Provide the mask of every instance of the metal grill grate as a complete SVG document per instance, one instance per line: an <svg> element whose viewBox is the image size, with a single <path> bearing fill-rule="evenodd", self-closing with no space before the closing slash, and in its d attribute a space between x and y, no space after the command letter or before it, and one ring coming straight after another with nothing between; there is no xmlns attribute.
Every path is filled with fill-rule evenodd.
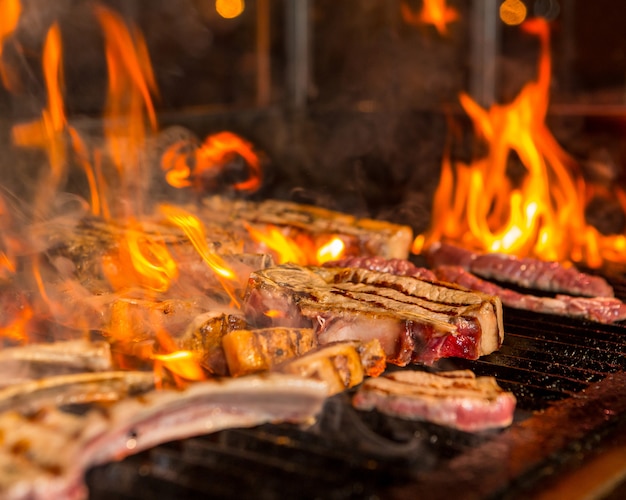
<svg viewBox="0 0 626 500"><path fill-rule="evenodd" d="M505 313L505 343L500 351L476 361L443 360L445 368L469 368L478 374L495 376L501 386L515 393L518 400L515 424L507 431L470 434L420 422L408 422L374 412L362 413L351 408L348 393L329 400L321 419L307 431L288 425L269 425L247 430L227 430L216 434L163 445L123 461L93 469L87 477L92 499L205 498L248 498L270 499L290 497L339 499L388 497L425 494L430 498L445 496L457 498L523 498L526 491L549 471L553 472L566 464L571 454L594 448L605 435L626 422L626 352L626 324L605 325L508 309ZM625 287L616 289L623 298L626 293Z"/></svg>

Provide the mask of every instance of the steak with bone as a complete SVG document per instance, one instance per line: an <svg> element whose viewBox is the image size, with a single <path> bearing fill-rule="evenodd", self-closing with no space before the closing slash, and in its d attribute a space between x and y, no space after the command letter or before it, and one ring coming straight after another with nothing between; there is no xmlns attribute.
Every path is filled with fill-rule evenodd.
<svg viewBox="0 0 626 500"><path fill-rule="evenodd" d="M145 392L154 387L154 375L150 372L128 371L109 371L94 373L79 373L46 377L45 379L27 382L0 389L0 413L9 410L30 414L49 406L75 405L96 402L107 402L120 400L127 396Z"/></svg>
<svg viewBox="0 0 626 500"><path fill-rule="evenodd" d="M476 253L448 243L437 243L430 246L426 252L426 257L431 267L446 265L460 266L476 275L486 279L491 279L505 283L511 283L521 287L565 294L592 297L614 297L614 290L602 277L590 275L579 271L574 267L565 267L557 262L547 262L531 258L519 258L514 256L494 253L482 254Z"/></svg>
<svg viewBox="0 0 626 500"><path fill-rule="evenodd" d="M375 379L368 379L359 388L353 399L353 405L359 410L371 410L375 408L382 413L409 420L423 420L465 431L473 432L508 426L512 423L516 400L512 393L503 391L498 385L494 377L477 377L469 370L442 372L437 374L411 370L394 371Z"/></svg>
<svg viewBox="0 0 626 500"><path fill-rule="evenodd" d="M357 340L367 342L375 338L379 340L387 356L388 362L402 366L412 362L431 363L443 357L460 357L474 359L498 349L503 339L502 307L499 298L445 283L435 283L412 276L399 276L362 269L344 268L302 267L291 263L251 273L244 301L246 318L260 326L314 327L320 344L346 340Z"/></svg>
<svg viewBox="0 0 626 500"><path fill-rule="evenodd" d="M472 289L499 296L503 304L510 307L542 313L581 318L602 323L612 323L618 321L626 320L626 305L621 300L611 297L577 297L559 294L554 297L541 297L533 295L520 293L513 290L504 288L476 276L459 266L441 266L434 269L435 273L440 280L451 282Z"/></svg>
<svg viewBox="0 0 626 500"><path fill-rule="evenodd" d="M72 499L87 498L87 493L83 478L89 467L125 457L164 442L236 427L250 427L264 423L281 421L306 423L321 411L327 392L326 384L320 381L279 374L267 374L263 376L252 376L193 384L183 391L171 390L151 391L137 398L126 399L110 406L94 409L82 416L66 413L52 408L27 416L11 410L0 415L0 434L4 437L0 446L0 497L4 499L34 500L55 498Z"/></svg>

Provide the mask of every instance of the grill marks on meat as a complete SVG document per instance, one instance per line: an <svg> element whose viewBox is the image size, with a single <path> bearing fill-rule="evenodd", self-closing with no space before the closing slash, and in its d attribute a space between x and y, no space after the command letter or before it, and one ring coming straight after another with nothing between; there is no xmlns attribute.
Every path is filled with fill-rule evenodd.
<svg viewBox="0 0 626 500"><path fill-rule="evenodd" d="M432 267L447 265L459 266L485 279L492 279L505 283L512 283L521 287L565 294L592 297L613 297L614 293L612 288L603 278L583 273L572 267L567 268L556 262L546 262L530 258L522 258L501 254L478 254L447 243L438 243L431 246L427 252L428 261Z"/></svg>
<svg viewBox="0 0 626 500"><path fill-rule="evenodd" d="M360 384L366 376L377 376L384 371L386 364L386 357L378 339L366 343L345 341L341 342L336 342L319 347L301 356L276 367L276 371L292 374L324 381L328 387L328 395L333 395Z"/></svg>
<svg viewBox="0 0 626 500"><path fill-rule="evenodd" d="M257 372L269 370L290 359L301 356L317 346L317 341L312 328L295 328L273 327L264 329L232 331L223 337L222 343L229 370L231 376L239 376Z"/></svg>
<svg viewBox="0 0 626 500"><path fill-rule="evenodd" d="M269 324L268 311L278 311L278 324L284 326L299 326L314 325L320 344L346 340L360 340L364 342L378 338L390 362L401 366L411 362L431 363L442 357L460 356L473 359L497 349L502 341L503 332L500 300L495 297L462 289L453 285L432 283L415 277L406 277L360 269L301 267L292 263L252 273L245 299L246 316L261 324Z"/></svg>
<svg viewBox="0 0 626 500"><path fill-rule="evenodd" d="M274 421L309 422L321 409L327 395L327 387L323 382L278 374L215 381L209 381L195 384L183 391L153 391L136 398L128 399L105 408L95 409L82 416L73 415L52 409L27 417L12 410L0 415L0 434L3 438L0 447L0 497L10 499L86 498L87 494L83 481L84 472L92 466L121 458L164 442L234 427L248 427Z"/></svg>
<svg viewBox="0 0 626 500"><path fill-rule="evenodd" d="M419 371L406 370L393 372L375 379L368 379L358 390L353 399L353 405L360 410L376 409L386 414L410 420L424 420L462 430L471 432L507 426L512 423L516 400L513 394L502 390L493 377L477 377L469 370L452 371L436 374Z"/></svg>
<svg viewBox="0 0 626 500"><path fill-rule="evenodd" d="M504 288L476 276L459 266L441 266L433 270L438 278L445 281L453 282L468 288L500 296L504 305L514 308L543 313L581 318L602 323L609 323L626 320L626 304L614 297L575 297L567 295L557 295L553 298L549 297L540 297L528 294L524 294Z"/></svg>

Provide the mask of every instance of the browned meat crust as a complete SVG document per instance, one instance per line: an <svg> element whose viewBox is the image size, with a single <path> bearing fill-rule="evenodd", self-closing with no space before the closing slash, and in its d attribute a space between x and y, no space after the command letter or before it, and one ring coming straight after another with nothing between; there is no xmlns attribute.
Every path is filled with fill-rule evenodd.
<svg viewBox="0 0 626 500"><path fill-rule="evenodd" d="M393 372L375 379L368 379L359 389L353 399L353 403L356 408L364 410L376 409L387 414L410 420L424 420L466 431L476 431L507 426L512 423L516 401L514 394L502 390L493 377L477 377L469 370L445 372L437 374L408 370Z"/></svg>
<svg viewBox="0 0 626 500"><path fill-rule="evenodd" d="M404 365L412 361L430 363L442 357L459 356L473 359L492 352L500 346L503 336L501 304L497 297L469 291L453 285L431 282L414 277L406 277L360 269L304 267L288 264L252 273L245 300L246 317L260 326L276 325L298 327L314 325L320 344L343 340L360 340L366 342L374 338L380 340L389 362ZM268 311L275 312L273 320L269 318Z"/></svg>

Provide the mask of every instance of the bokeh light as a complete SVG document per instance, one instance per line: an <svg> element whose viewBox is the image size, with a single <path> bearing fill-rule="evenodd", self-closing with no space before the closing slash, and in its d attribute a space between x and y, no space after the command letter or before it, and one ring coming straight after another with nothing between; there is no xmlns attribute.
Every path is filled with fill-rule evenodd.
<svg viewBox="0 0 626 500"><path fill-rule="evenodd" d="M520 0L505 0L500 7L500 17L503 22L508 25L519 25L526 19L527 11L526 5Z"/></svg>
<svg viewBox="0 0 626 500"><path fill-rule="evenodd" d="M242 14L245 8L244 0L216 0L215 8L218 14L224 18L229 19L235 18Z"/></svg>

